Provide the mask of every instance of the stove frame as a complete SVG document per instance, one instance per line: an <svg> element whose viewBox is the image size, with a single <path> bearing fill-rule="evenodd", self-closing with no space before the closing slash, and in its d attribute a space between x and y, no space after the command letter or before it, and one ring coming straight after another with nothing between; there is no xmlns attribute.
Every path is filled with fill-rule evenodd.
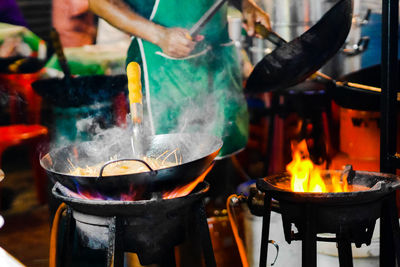
<svg viewBox="0 0 400 267"><path fill-rule="evenodd" d="M327 231L318 231L318 213L320 208L324 208L322 205L314 203L301 203L294 204L283 201L279 201L280 208L276 211L282 214L282 209L287 209L288 205L292 205L303 212L304 216L300 222L292 220L294 218L283 218L285 238L289 244L292 240L302 240L302 267L313 267L317 266L316 241L335 242L338 244L339 259L340 267L352 267L353 263L351 247L352 242L356 243L356 247L364 243L370 245L372 235L375 225L375 221L364 222L364 227L354 230L354 227L345 228L338 232L332 232L336 234L336 238L326 238L318 237L317 234ZM380 209L380 212L376 215L380 218L390 223L391 242L397 242L396 250L388 246L384 246L384 253L392 253L388 249L396 253L397 259L400 263L400 239L395 237L400 233L400 228L397 219L397 210L393 194L390 194L374 203L374 208ZM264 198L263 215L260 261L259 267L265 267L267 263L269 234L270 220L272 208L271 204L272 200L271 194L266 194ZM296 225L302 225L297 233L293 233L291 227L292 223ZM381 262L380 266L386 266L392 259L388 259ZM367 206L371 203L365 203Z"/></svg>
<svg viewBox="0 0 400 267"><path fill-rule="evenodd" d="M74 231L78 232L79 240L83 246L93 249L107 250L107 266L124 267L124 252L136 252L142 265L157 264L161 267L171 267L176 266L174 247L191 238L198 242L202 250L204 261L207 267L216 267L203 200L204 194L208 191L209 185L202 181L194 192L184 197L171 199L157 199L138 201L112 201L84 200L71 197L66 193L68 189L58 183L53 187L52 192L54 196L67 204L66 224L60 258L60 266L68 266L68 257L71 253L74 240Z"/></svg>
<svg viewBox="0 0 400 267"><path fill-rule="evenodd" d="M394 175L370 172L357 171L347 168L349 173L346 178L349 184L357 184L369 187L370 190L363 191L336 193L321 193L293 192L288 189L282 189L276 185L290 182L290 175L286 173L267 177L257 181L257 189L264 193L264 203L261 209L254 201L258 194L253 190L248 200L249 207L253 214L263 216L263 222L260 261L260 266L266 266L267 258L271 210L281 213L285 237L286 241L290 244L292 240L302 240L302 267L317 267L317 252L316 247L317 241L334 242L338 243L339 261L341 267L352 267L353 263L351 247L351 243L355 243L358 248L363 244L370 245L376 221L379 218L387 223L389 228L386 232L390 233L390 242L394 244L392 248L386 244L380 248L386 255L395 254L400 263L400 228L397 216L397 210L394 193L400 184L399 177ZM381 266L388 266L393 258L381 259ZM336 234L334 238L318 237L323 233ZM278 208L272 204L272 199L280 204ZM292 230L292 224L299 230L296 234ZM339 171L326 171L328 176L332 172Z"/></svg>
<svg viewBox="0 0 400 267"><path fill-rule="evenodd" d="M398 1L394 0L382 0L382 37L381 60L381 90L382 88L381 103L380 162L380 171L387 173L395 173L396 169L400 169L400 157L396 154L397 140L396 142L397 128L397 122L396 118L397 108L398 72L398 66L397 62L398 54L398 25L399 13ZM396 264L394 247L400 248L400 235L399 231L394 231L395 241L392 237L391 227L393 218L385 218L381 219L380 232L380 266L394 267ZM394 191L391 197L393 202L389 205L396 207L396 197Z"/></svg>

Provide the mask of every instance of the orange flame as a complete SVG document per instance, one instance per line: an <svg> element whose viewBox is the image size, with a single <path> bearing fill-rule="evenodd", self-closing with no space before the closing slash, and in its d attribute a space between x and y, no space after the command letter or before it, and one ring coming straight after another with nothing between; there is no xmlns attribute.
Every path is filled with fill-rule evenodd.
<svg viewBox="0 0 400 267"><path fill-rule="evenodd" d="M341 177L336 175L332 175L328 182L325 178L327 177L322 178L321 172L321 168L318 166L313 164L309 157L309 153L307 148L307 144L305 140L303 140L297 144L292 143L292 154L293 160L286 166L286 170L291 174L291 190L295 192L316 192L320 193L327 192L348 192L348 186L346 178L341 181Z"/></svg>
<svg viewBox="0 0 400 267"><path fill-rule="evenodd" d="M209 168L201 175L193 181L188 184L181 186L170 191L164 192L163 195L163 199L170 199L185 196L189 194L197 185L198 184L203 181L206 176L210 171L212 168L214 164L211 164Z"/></svg>

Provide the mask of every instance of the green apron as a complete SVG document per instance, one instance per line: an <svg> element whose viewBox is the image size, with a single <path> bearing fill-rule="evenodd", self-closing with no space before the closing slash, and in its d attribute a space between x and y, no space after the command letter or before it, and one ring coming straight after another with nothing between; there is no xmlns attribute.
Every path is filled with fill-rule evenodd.
<svg viewBox="0 0 400 267"><path fill-rule="evenodd" d="M159 134L175 132L202 132L212 134L222 138L224 144L218 157L226 156L235 153L244 148L247 142L248 132L248 115L246 102L242 90L241 72L238 61L236 49L228 36L226 14L226 5L213 18L200 33L205 36L205 40L198 44L190 56L183 58L173 58L164 54L158 46L141 39L134 39L128 53L128 62L135 61L141 64L143 72L143 87L145 99L144 109L148 119L149 126L155 134ZM149 19L158 24L168 27L180 27L189 29L204 13L213 4L213 0L199 0L195 1L181 0L156 0Z"/></svg>

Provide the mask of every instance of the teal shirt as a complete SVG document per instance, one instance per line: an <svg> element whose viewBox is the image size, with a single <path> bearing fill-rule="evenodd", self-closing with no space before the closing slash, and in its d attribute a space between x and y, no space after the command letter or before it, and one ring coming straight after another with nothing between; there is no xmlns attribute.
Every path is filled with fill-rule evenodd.
<svg viewBox="0 0 400 267"><path fill-rule="evenodd" d="M227 17L227 5L221 8L205 26L200 33L205 37L203 41L197 44L195 49L188 58L172 58L163 54L159 47L144 40L135 38L129 48L127 62L136 61L141 65L144 102L144 113L155 134L160 134L180 131L191 132L203 132L220 137L224 143L219 155L221 157L236 153L246 145L248 133L248 119L247 106L242 90L241 74L238 60L233 42L229 39ZM152 18L152 22L168 27L178 27L190 29L212 4L214 0L160 0L159 2L142 0L125 0L135 12L149 19L152 14L154 4L157 3L157 10Z"/></svg>

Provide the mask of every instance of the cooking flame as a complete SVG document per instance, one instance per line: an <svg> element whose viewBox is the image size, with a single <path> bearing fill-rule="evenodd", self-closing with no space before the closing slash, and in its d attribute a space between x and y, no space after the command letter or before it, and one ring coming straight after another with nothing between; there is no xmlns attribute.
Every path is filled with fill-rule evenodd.
<svg viewBox="0 0 400 267"><path fill-rule="evenodd" d="M113 200L130 201L143 200L143 193L147 190L142 186L135 186L131 185L128 192L122 193L122 191L119 195L112 197L104 195L98 192L86 190L82 189L78 184L76 184L77 192L71 192L72 196L83 199L94 200ZM211 164L209 168L202 174L191 182L187 184L180 186L168 191L161 192L162 199L169 199L186 196L191 193L198 184L203 181L206 176L212 168L214 164ZM176 150L172 151L165 157L168 157L175 152L175 158L177 158L176 154ZM165 151L160 157L167 153L169 151ZM72 162L69 163L72 164Z"/></svg>
<svg viewBox="0 0 400 267"><path fill-rule="evenodd" d="M332 174L329 180L322 178L321 171L322 168L314 164L310 159L306 141L303 140L297 144L293 142L291 145L292 151L292 156L293 160L286 166L286 170L291 174L291 190L294 192L314 192L318 193L331 192L348 192L348 188L347 179L341 179L341 177L337 175Z"/></svg>
<svg viewBox="0 0 400 267"><path fill-rule="evenodd" d="M185 196L189 194L190 194L197 185L198 184L203 181L206 176L212 168L214 164L212 164L205 172L193 181L188 184L176 188L170 191L164 192L163 195L163 199L170 199Z"/></svg>

